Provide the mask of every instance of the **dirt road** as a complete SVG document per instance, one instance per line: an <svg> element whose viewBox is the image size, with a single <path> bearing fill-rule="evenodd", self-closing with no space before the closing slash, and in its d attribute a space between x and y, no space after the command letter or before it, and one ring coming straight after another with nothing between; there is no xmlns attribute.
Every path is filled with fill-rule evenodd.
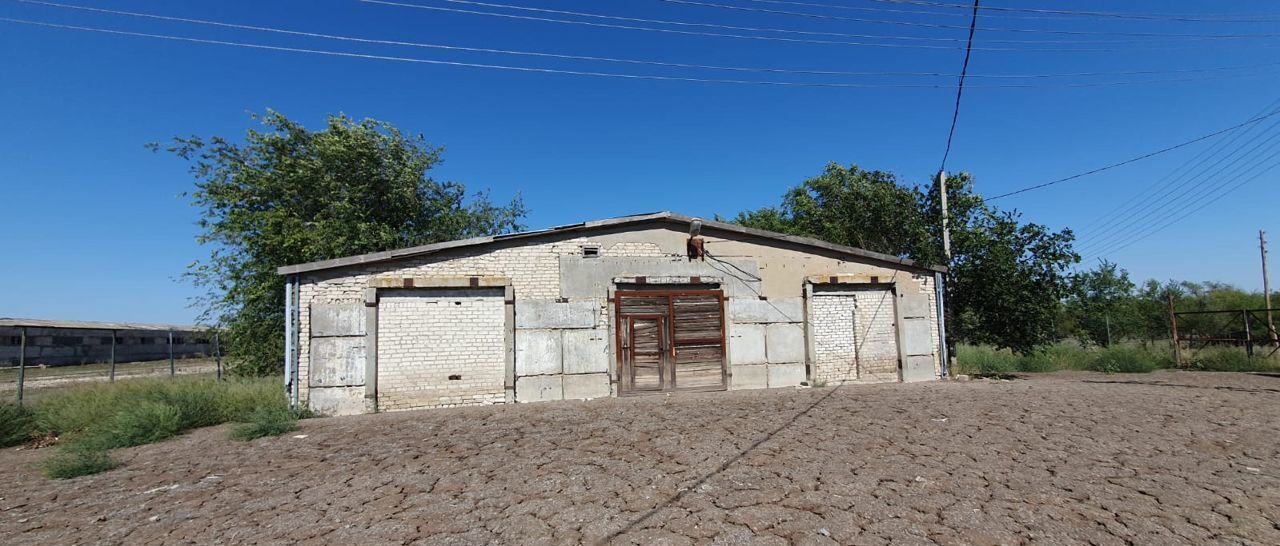
<svg viewBox="0 0 1280 546"><path fill-rule="evenodd" d="M29 450L0 452L0 530L7 543L310 543L571 544L585 543L864 544L904 543L979 544L1280 544L1280 378L1252 375L1162 372L1131 376L1063 373L1005 382L986 381L720 393L414 412L306 421L294 435L241 444L228 441L222 428L201 430L174 441L116 452L125 465L105 474L66 481L47 481L29 466L45 453Z"/></svg>

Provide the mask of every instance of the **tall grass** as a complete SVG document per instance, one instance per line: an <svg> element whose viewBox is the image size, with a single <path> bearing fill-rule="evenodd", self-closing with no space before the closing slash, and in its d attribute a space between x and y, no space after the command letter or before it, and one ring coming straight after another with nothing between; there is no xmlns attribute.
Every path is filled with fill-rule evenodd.
<svg viewBox="0 0 1280 546"><path fill-rule="evenodd" d="M1261 357L1250 358L1244 351L1237 348L1225 347L1212 347L1191 352L1185 357L1188 365L1191 369L1207 371L1242 372L1280 372L1280 359L1273 355L1269 358ZM1268 351L1272 349L1264 346L1254 350L1263 351Z"/></svg>
<svg viewBox="0 0 1280 546"><path fill-rule="evenodd" d="M960 346L957 351L958 371L962 373L981 375L995 375L1019 372L1048 372L1062 370L1087 370L1111 373L1144 373L1172 365L1172 359L1166 350L1137 346L1119 345L1109 348L1089 349L1069 344L1056 344L1027 355L1021 355L987 346Z"/></svg>
<svg viewBox="0 0 1280 546"><path fill-rule="evenodd" d="M7 447L20 444L28 440L35 430L35 420L31 411L26 407L6 402L0 404L0 447Z"/></svg>
<svg viewBox="0 0 1280 546"><path fill-rule="evenodd" d="M140 445L162 441L192 429L229 422L248 423L233 430L233 438L248 439L281 433L294 429L298 416L289 406L277 379L251 379L224 381L179 378L175 379L146 379L72 386L44 396L28 410L26 416L30 424L25 431L0 424L0 439L8 434L50 434L59 437L60 453L44 461L45 474L54 478L66 478L108 470L116 465L107 454L112 449ZM0 406L0 418L10 410ZM238 432L247 426L253 433Z"/></svg>

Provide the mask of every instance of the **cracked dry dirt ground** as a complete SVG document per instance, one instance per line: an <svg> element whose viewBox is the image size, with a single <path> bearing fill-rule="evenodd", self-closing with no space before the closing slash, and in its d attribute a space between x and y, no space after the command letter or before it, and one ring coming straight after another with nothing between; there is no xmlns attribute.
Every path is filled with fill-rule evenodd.
<svg viewBox="0 0 1280 546"><path fill-rule="evenodd" d="M911 543L1280 544L1280 378L1253 375L1163 372L1145 375L1054 374L1007 382L901 384L796 390L748 391L415 412L305 421L296 434L244 444L227 441L223 428L206 429L160 444L115 452L123 467L104 474L65 481L46 481L30 465L48 450L0 452L0 543L440 543L463 544L615 543L850 544Z"/></svg>

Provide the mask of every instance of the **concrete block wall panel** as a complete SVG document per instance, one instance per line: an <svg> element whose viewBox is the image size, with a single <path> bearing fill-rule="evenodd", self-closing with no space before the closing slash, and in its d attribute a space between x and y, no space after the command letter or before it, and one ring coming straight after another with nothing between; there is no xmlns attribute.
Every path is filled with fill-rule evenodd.
<svg viewBox="0 0 1280 546"><path fill-rule="evenodd" d="M924 320L903 319L903 332L904 350L905 354L909 356L932 355L935 351L929 323Z"/></svg>
<svg viewBox="0 0 1280 546"><path fill-rule="evenodd" d="M562 331L563 368L564 374L607 373L609 370L609 332L605 329L599 329L579 330L575 329Z"/></svg>
<svg viewBox="0 0 1280 546"><path fill-rule="evenodd" d="M366 338L362 337L320 337L312 338L310 345L313 362L308 385L314 387L360 386L365 384L366 346Z"/></svg>
<svg viewBox="0 0 1280 546"><path fill-rule="evenodd" d="M729 338L729 364L735 366L766 363L765 326L758 324L743 324L731 323L728 330Z"/></svg>
<svg viewBox="0 0 1280 546"><path fill-rule="evenodd" d="M517 377L516 382L516 402L536 402L560 400L564 398L562 375L542 375L538 376Z"/></svg>
<svg viewBox="0 0 1280 546"><path fill-rule="evenodd" d="M521 329L587 329L596 327L599 310L599 305L592 301L563 302L549 301L518 300L516 306L516 328Z"/></svg>
<svg viewBox="0 0 1280 546"><path fill-rule="evenodd" d="M921 355L917 356L909 356L905 357L903 375L903 382L914 382L935 380L938 378L933 367L935 360L934 355Z"/></svg>
<svg viewBox="0 0 1280 546"><path fill-rule="evenodd" d="M803 324L797 323L774 323L765 325L766 335L766 355L768 363L803 363L805 359L805 341Z"/></svg>
<svg viewBox="0 0 1280 546"><path fill-rule="evenodd" d="M558 374L563 372L562 359L562 334L560 330L541 330L517 329L515 337L515 354L516 376L524 376Z"/></svg>
<svg viewBox="0 0 1280 546"><path fill-rule="evenodd" d="M572 374L562 376L563 394L563 399L587 399L602 398L611 396L611 387L608 373L594 373L592 374Z"/></svg>
<svg viewBox="0 0 1280 546"><path fill-rule="evenodd" d="M772 388L791 387L798 386L806 380L806 374L805 365L800 363L775 364L771 363L767 366L768 370L768 387Z"/></svg>
<svg viewBox="0 0 1280 546"><path fill-rule="evenodd" d="M659 277L719 277L725 279L724 291L728 297L755 297L760 291L760 282L745 275L740 278L726 275L724 271L707 262L699 261L690 261L683 255L655 258L648 257L586 258L579 256L563 256L560 260L560 285L563 298L592 298L606 292L613 284L613 278L620 277L650 276ZM725 261L758 278L758 262L753 258L726 258Z"/></svg>
<svg viewBox="0 0 1280 546"><path fill-rule="evenodd" d="M327 387L323 388L311 388L308 403L311 410L327 416L355 415L371 411L362 387Z"/></svg>
<svg viewBox="0 0 1280 546"><path fill-rule="evenodd" d="M766 365L743 365L731 367L732 376L730 382L730 390L756 389L761 389L768 388L768 370Z"/></svg>
<svg viewBox="0 0 1280 546"><path fill-rule="evenodd" d="M751 299L730 299L726 304L726 311L731 321L735 323L799 323L803 321L804 315L802 298L780 298L767 300Z"/></svg>
<svg viewBox="0 0 1280 546"><path fill-rule="evenodd" d="M311 337L360 336L365 335L365 307L361 304L354 303L350 304L311 304Z"/></svg>

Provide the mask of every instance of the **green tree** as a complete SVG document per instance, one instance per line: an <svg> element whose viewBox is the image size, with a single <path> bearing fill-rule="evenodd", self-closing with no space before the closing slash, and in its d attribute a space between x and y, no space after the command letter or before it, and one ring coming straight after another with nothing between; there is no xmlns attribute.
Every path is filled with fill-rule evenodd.
<svg viewBox="0 0 1280 546"><path fill-rule="evenodd" d="M1068 289L1067 269L1080 258L1071 249L1074 237L1068 229L1056 233L1041 225L1023 222L1018 214L989 207L974 190L970 175L963 173L948 180L948 193L953 255L949 277L953 321L948 324L953 339L976 343L989 343L1026 353L1053 340L1059 302ZM936 186L907 187L889 173L829 164L823 173L786 192L779 206L741 213L733 221L744 225L816 238L934 264L946 263L941 243L941 206Z"/></svg>
<svg viewBox="0 0 1280 546"><path fill-rule="evenodd" d="M1081 342L1106 345L1115 340L1136 338L1143 335L1143 323L1134 284L1129 278L1127 271L1110 262L1102 261L1096 268L1072 276L1070 292L1064 303L1067 312L1072 318L1076 336Z"/></svg>
<svg viewBox="0 0 1280 546"><path fill-rule="evenodd" d="M422 135L406 136L390 123L369 119L358 121L342 115L329 117L325 129L314 132L274 111L252 116L262 127L249 129L243 143L222 138L178 137L164 149L189 162L196 189L188 195L200 210L198 242L211 248L208 258L193 263L185 274L207 293L195 302L202 308L201 321L223 326L232 370L243 375L277 374L283 360L283 279L275 273L280 266L460 238L516 231L525 211L518 196L506 205L494 205L485 193L468 194L463 184L433 180L426 173L441 162L441 148L428 144Z"/></svg>

